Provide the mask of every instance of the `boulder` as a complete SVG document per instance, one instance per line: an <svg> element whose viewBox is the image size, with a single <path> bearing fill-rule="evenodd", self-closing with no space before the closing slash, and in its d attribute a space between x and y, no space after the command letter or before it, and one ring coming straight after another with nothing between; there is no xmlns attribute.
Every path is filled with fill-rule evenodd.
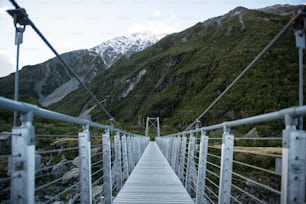
<svg viewBox="0 0 306 204"><path fill-rule="evenodd" d="M92 189L92 197L93 199L97 199L99 195L100 196L102 193L103 189L103 185L96 185L98 186L94 186Z"/></svg>
<svg viewBox="0 0 306 204"><path fill-rule="evenodd" d="M61 163L59 163L55 165L52 169L51 173L54 179L60 178L61 177L67 172L67 168L65 164Z"/></svg>
<svg viewBox="0 0 306 204"><path fill-rule="evenodd" d="M80 165L79 156L78 156L74 158L72 162L72 166L78 168L79 168Z"/></svg>
<svg viewBox="0 0 306 204"><path fill-rule="evenodd" d="M67 184L77 179L78 179L79 175L79 168L74 168L64 174L62 178L62 184Z"/></svg>

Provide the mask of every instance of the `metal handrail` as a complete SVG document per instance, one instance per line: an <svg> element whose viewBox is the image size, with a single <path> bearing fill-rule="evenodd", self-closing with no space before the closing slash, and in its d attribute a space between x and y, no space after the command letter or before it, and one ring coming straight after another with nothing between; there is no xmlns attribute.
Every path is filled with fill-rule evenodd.
<svg viewBox="0 0 306 204"><path fill-rule="evenodd" d="M127 134L128 132L108 125L104 125L99 123L88 120L75 117L60 113L45 109L38 107L38 106L23 102L14 101L14 100L3 97L0 96L0 109L4 109L12 111L15 111L23 113L27 113L31 112L34 116L38 116L43 118L62 121L65 122L83 125L86 125L99 128L106 129L124 134ZM140 136L142 135L134 134L132 135L136 136Z"/></svg>
<svg viewBox="0 0 306 204"><path fill-rule="evenodd" d="M287 108L277 111L269 113L259 115L241 119L231 121L227 121L225 122L196 129L192 130L175 133L164 136L165 137L170 137L182 134L188 134L203 131L209 131L224 128L224 127L228 128L240 126L245 125L261 123L277 120L281 119L285 119L286 115L294 118L299 116L306 115L306 105L303 106L296 106Z"/></svg>
<svg viewBox="0 0 306 204"><path fill-rule="evenodd" d="M12 111L17 111L22 113L26 113L31 112L35 115L44 118L63 121L66 122L84 125L89 125L94 127L112 129L110 126L108 126L100 124L84 119L82 119L75 117L52 111L38 107L39 106L33 105L28 103L15 101L4 97L0 97L0 108Z"/></svg>

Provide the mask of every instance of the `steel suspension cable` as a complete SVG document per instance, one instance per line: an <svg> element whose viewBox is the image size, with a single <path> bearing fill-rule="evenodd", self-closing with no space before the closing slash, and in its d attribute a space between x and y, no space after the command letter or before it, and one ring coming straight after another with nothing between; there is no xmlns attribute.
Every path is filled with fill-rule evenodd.
<svg viewBox="0 0 306 204"><path fill-rule="evenodd" d="M109 117L109 119L116 123L120 128L120 125L116 122L114 118L105 108L99 101L96 97L90 90L86 85L80 78L73 70L63 59L60 55L50 43L44 36L31 20L26 13L25 10L22 10L24 17L26 17L27 22L39 36L44 42L48 46L58 59L64 66L68 71L78 82L85 90L87 92L97 105L98 107L102 109L105 114ZM17 9L22 9L17 3L15 0L9 0L14 6Z"/></svg>
<svg viewBox="0 0 306 204"><path fill-rule="evenodd" d="M235 79L216 99L206 108L204 112L203 112L185 129L185 131L190 130L197 122L199 120L219 101L235 84L239 81L254 64L271 48L276 42L279 38L283 36L283 35L296 19L299 16L297 15L288 22L282 29L270 42L253 60Z"/></svg>

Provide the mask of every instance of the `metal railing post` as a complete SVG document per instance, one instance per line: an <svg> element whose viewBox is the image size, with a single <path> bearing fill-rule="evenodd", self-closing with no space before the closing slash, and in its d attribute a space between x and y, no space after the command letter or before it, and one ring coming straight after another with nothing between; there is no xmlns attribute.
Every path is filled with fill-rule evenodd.
<svg viewBox="0 0 306 204"><path fill-rule="evenodd" d="M230 132L229 128L225 127L224 128L223 139L222 143L221 162L220 176L219 185L219 192L218 199L219 197L218 203L221 204L225 204L225 203L229 204L231 199L230 197L231 193L232 172L233 160L233 153L234 139L234 135L230 134Z"/></svg>
<svg viewBox="0 0 306 204"><path fill-rule="evenodd" d="M177 147L178 149L177 144L177 139L178 138L174 137L172 139L172 144L171 159L171 165L173 170L175 171L176 162L177 152Z"/></svg>
<svg viewBox="0 0 306 204"><path fill-rule="evenodd" d="M135 137L136 142L137 156L136 164L140 158L141 154L141 149L140 138L139 137Z"/></svg>
<svg viewBox="0 0 306 204"><path fill-rule="evenodd" d="M110 130L108 129L106 129L105 135L104 133L102 137L103 143L103 175L104 173L103 181L104 181L103 185L104 203L107 204L111 204L112 202L112 183L111 164L111 156L110 137Z"/></svg>
<svg viewBox="0 0 306 204"><path fill-rule="evenodd" d="M123 173L123 180L125 181L129 176L129 172L128 157L127 146L127 142L126 135L124 134L121 139L122 143L122 151Z"/></svg>
<svg viewBox="0 0 306 204"><path fill-rule="evenodd" d="M90 137L89 126L84 124L83 128L83 132L79 132L78 136L79 146L79 152L80 172L80 193L81 203L85 204L89 203L90 204L92 203L92 199L91 170L91 146Z"/></svg>
<svg viewBox="0 0 306 204"><path fill-rule="evenodd" d="M131 144L132 150L131 148L132 156L133 169L135 168L137 159L137 155L136 142L134 135L132 135L131 138Z"/></svg>
<svg viewBox="0 0 306 204"><path fill-rule="evenodd" d="M185 160L186 148L187 138L186 140L185 132L182 137L181 148L180 157L179 172L179 177L183 184L185 182L184 175Z"/></svg>
<svg viewBox="0 0 306 204"><path fill-rule="evenodd" d="M132 143L132 139L130 135L127 138L127 145L128 159L129 175L130 175L134 167L133 162L133 158Z"/></svg>
<svg viewBox="0 0 306 204"><path fill-rule="evenodd" d="M196 200L196 204L202 204L206 202L204 194L205 194L205 188L206 170L207 155L208 149L208 136L207 136L205 131L202 130L201 135L200 148L199 155L198 170L197 185Z"/></svg>
<svg viewBox="0 0 306 204"><path fill-rule="evenodd" d="M168 138L166 145L167 145L166 149L167 149L166 159L167 159L171 167L172 163L171 165L171 158L173 146L173 138L171 137L172 138Z"/></svg>
<svg viewBox="0 0 306 204"><path fill-rule="evenodd" d="M22 114L22 123L20 127L14 127L12 130L12 144L11 169L11 199L12 203L21 204L31 204L35 202L35 129L33 125L32 127L33 116L32 112Z"/></svg>
<svg viewBox="0 0 306 204"><path fill-rule="evenodd" d="M289 203L305 203L305 167L306 145L306 132L301 130L296 130L296 119L286 115L285 120L286 129L283 130L283 146L282 155L283 153L282 162L282 171L281 202L282 204Z"/></svg>
<svg viewBox="0 0 306 204"><path fill-rule="evenodd" d="M186 176L185 187L187 191L190 195L192 193L191 190L193 177L192 172L193 172L192 168L194 159L195 145L195 139L193 135L193 133L190 133L189 143L188 148L188 153L187 168L187 172Z"/></svg>
<svg viewBox="0 0 306 204"><path fill-rule="evenodd" d="M181 137L178 135L176 139L177 141L177 147L176 151L175 155L176 154L175 168L175 172L178 176L179 172L179 161L180 157L181 141Z"/></svg>
<svg viewBox="0 0 306 204"><path fill-rule="evenodd" d="M121 152L120 135L118 131L117 133L114 137L114 141L115 155L115 168L115 184L117 192L119 192L122 186L122 173L121 156Z"/></svg>

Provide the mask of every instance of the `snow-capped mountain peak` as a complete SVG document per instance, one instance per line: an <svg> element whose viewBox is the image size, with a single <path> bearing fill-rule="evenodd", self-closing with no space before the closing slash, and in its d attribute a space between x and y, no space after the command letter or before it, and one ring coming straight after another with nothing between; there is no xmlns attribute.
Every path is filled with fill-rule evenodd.
<svg viewBox="0 0 306 204"><path fill-rule="evenodd" d="M120 58L123 56L129 57L130 55L141 51L150 46L154 44L158 41L163 37L166 35L156 35L152 33L146 32L144 33L135 33L130 35L117 37L110 40L104 42L99 45L92 48L90 50L95 52L99 54L103 60L106 66L106 68L108 68L113 64Z"/></svg>

